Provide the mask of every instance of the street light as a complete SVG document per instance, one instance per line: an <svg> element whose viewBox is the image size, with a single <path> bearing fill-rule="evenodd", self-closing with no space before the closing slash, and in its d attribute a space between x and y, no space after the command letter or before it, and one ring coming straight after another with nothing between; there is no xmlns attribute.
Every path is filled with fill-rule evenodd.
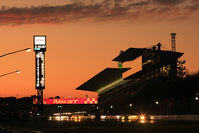
<svg viewBox="0 0 199 133"><path fill-rule="evenodd" d="M31 51L31 48L27 48L26 51L29 52Z"/></svg>
<svg viewBox="0 0 199 133"><path fill-rule="evenodd" d="M1 75L0 76L1 77L11 74L16 73L20 73L20 70L15 71L11 72Z"/></svg>
<svg viewBox="0 0 199 133"><path fill-rule="evenodd" d="M196 102L198 99L197 95L195 98Z"/></svg>
<svg viewBox="0 0 199 133"><path fill-rule="evenodd" d="M0 58L1 58L8 55L20 52L25 51L30 52L31 50L31 48L27 48L20 50L8 53L0 56Z"/></svg>
<svg viewBox="0 0 199 133"><path fill-rule="evenodd" d="M20 70L17 70L19 71L17 71L15 72L20 73Z"/></svg>

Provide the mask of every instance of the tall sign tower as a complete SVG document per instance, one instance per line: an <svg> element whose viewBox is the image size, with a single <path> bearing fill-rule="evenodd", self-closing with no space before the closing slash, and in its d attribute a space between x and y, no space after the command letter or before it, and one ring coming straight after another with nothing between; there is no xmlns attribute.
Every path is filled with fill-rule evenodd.
<svg viewBox="0 0 199 133"><path fill-rule="evenodd" d="M37 101L38 99L37 106L37 115L43 115L43 91L45 88L45 59L46 43L46 36L44 35L37 35L33 36L34 49L35 53L35 61L36 67L35 65L36 70L36 74L35 78L36 78L35 86L37 90Z"/></svg>
<svg viewBox="0 0 199 133"><path fill-rule="evenodd" d="M176 49L176 43L175 39L176 33L172 33L170 34L171 36L171 45L172 51L174 51L175 53Z"/></svg>

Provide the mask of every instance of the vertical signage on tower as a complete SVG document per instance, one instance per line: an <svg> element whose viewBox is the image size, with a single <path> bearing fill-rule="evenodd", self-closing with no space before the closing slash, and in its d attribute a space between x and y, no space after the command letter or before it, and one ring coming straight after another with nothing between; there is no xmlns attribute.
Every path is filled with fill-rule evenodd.
<svg viewBox="0 0 199 133"><path fill-rule="evenodd" d="M43 51L39 52L36 52L36 89L45 89L45 55Z"/></svg>
<svg viewBox="0 0 199 133"><path fill-rule="evenodd" d="M46 43L46 36L45 36L37 35L39 36L34 36L33 40L34 42L34 50L36 53L35 58L36 64L35 62L36 66L36 89L45 89L45 59Z"/></svg>

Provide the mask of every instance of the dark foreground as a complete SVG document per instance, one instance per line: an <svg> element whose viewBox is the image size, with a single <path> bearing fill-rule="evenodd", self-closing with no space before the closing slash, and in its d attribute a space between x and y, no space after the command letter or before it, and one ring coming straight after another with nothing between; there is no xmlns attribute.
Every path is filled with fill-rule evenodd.
<svg viewBox="0 0 199 133"><path fill-rule="evenodd" d="M20 121L21 122L1 122L1 126L6 128L9 129L13 129L18 132L21 133L74 133L83 133L90 132L99 133L103 132L124 133L197 133L199 130L199 122L181 121L156 121L150 122L152 121L144 122L144 123L137 121L130 122L126 121L122 122L123 121L84 121L80 122L68 121L28 121L24 122Z"/></svg>

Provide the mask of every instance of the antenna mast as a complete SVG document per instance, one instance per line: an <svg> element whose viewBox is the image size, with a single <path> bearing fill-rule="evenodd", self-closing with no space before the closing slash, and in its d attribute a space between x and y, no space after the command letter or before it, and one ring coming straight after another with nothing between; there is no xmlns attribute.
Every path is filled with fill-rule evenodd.
<svg viewBox="0 0 199 133"><path fill-rule="evenodd" d="M174 51L175 53L176 49L176 44L175 39L176 33L172 33L170 34L171 36L171 47L172 51Z"/></svg>

